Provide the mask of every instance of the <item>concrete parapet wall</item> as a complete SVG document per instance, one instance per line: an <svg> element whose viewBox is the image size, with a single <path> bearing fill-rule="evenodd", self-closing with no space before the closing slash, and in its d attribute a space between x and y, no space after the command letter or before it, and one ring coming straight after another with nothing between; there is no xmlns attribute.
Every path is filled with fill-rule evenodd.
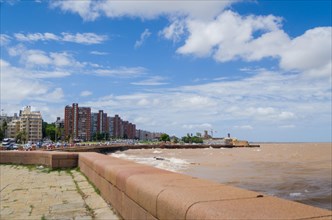
<svg viewBox="0 0 332 220"><path fill-rule="evenodd" d="M103 198L113 206L124 219L149 219L153 220L158 219L252 219L332 219L332 212L330 211L306 205L269 196L259 194L259 193L221 184L215 182L163 170L145 165L135 163L131 161L124 160L101 154L91 152L81 153L48 152L42 151L25 152L13 151L0 151L0 163L25 164L35 164L48 166L54 168L75 167L78 165L80 169L88 178L100 191Z"/></svg>
<svg viewBox="0 0 332 220"><path fill-rule="evenodd" d="M163 170L108 156L95 153L80 153L79 158L79 165L81 170L99 189L103 198L112 204L112 205L124 219L309 219L313 218L324 219L332 219L332 212L318 208L269 196L263 196L256 192L246 190L184 175Z"/></svg>
<svg viewBox="0 0 332 220"><path fill-rule="evenodd" d="M42 165L53 168L72 168L78 166L78 153L53 152L43 151L0 151L0 164L14 164L31 165L35 164L36 165Z"/></svg>

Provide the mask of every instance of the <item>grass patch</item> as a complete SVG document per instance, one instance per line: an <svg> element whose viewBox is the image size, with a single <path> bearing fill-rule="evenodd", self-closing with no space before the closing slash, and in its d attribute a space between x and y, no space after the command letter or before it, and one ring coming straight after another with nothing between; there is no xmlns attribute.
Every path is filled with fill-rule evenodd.
<svg viewBox="0 0 332 220"><path fill-rule="evenodd" d="M30 205L30 209L29 216L31 216L34 206L32 205Z"/></svg>
<svg viewBox="0 0 332 220"><path fill-rule="evenodd" d="M23 191L23 190L27 191L29 189L20 188L19 189L15 189L11 192L18 191Z"/></svg>
<svg viewBox="0 0 332 220"><path fill-rule="evenodd" d="M72 178L74 182L77 192L80 194L84 201L85 201L85 199L87 196L80 188L77 182L74 178L74 176L72 172L70 171L69 170L69 174ZM93 209L85 203L85 207L88 212L92 218L93 219L95 218L95 214Z"/></svg>
<svg viewBox="0 0 332 220"><path fill-rule="evenodd" d="M41 220L47 220L45 216L43 215L41 218Z"/></svg>
<svg viewBox="0 0 332 220"><path fill-rule="evenodd" d="M95 192L99 195L101 194L99 189L91 182L85 174L79 171L81 175L83 175L87 181L93 188Z"/></svg>

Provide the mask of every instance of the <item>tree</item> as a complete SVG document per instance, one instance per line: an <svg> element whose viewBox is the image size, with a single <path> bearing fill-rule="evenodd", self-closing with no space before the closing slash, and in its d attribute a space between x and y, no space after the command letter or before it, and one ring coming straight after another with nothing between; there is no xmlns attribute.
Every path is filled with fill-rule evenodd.
<svg viewBox="0 0 332 220"><path fill-rule="evenodd" d="M43 137L46 137L52 140L53 141L57 141L55 140L56 132L56 128L54 123L49 124L47 123L46 122L45 131L45 136Z"/></svg>
<svg viewBox="0 0 332 220"><path fill-rule="evenodd" d="M173 143L177 144L179 141L177 137L174 137L173 139Z"/></svg>
<svg viewBox="0 0 332 220"><path fill-rule="evenodd" d="M27 141L27 137L28 138L25 130L19 132L15 135L17 136L15 137L18 143L23 143L23 144Z"/></svg>
<svg viewBox="0 0 332 220"><path fill-rule="evenodd" d="M3 140L5 135L3 134L5 133L2 129L1 127L0 130L0 141L2 141Z"/></svg>
<svg viewBox="0 0 332 220"><path fill-rule="evenodd" d="M0 128L0 140L3 140L5 138L5 134L7 127L7 122L5 121L3 121L2 126Z"/></svg>
<svg viewBox="0 0 332 220"><path fill-rule="evenodd" d="M186 143L203 143L203 139L201 137L195 136L194 136L187 134L187 136L182 137L182 141Z"/></svg>
<svg viewBox="0 0 332 220"><path fill-rule="evenodd" d="M165 141L164 142L170 141L170 136L168 134L164 133L162 134L161 135L159 140L161 141Z"/></svg>

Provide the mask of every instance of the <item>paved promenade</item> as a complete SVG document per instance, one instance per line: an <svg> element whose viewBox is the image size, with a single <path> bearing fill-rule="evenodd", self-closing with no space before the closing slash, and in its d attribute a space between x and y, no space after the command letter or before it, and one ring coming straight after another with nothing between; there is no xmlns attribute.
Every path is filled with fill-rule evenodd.
<svg viewBox="0 0 332 220"><path fill-rule="evenodd" d="M113 210L101 197L87 180L80 172L75 170L55 171L50 172L47 168L32 166L0 165L0 220L23 219L35 219L42 220L51 219L82 220L105 219L109 220L116 219L121 219L111 210Z"/></svg>

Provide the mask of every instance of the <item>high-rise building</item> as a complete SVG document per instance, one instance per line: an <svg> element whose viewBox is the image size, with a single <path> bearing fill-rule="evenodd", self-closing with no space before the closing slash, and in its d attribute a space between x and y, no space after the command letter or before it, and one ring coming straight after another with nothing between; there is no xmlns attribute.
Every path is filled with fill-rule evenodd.
<svg viewBox="0 0 332 220"><path fill-rule="evenodd" d="M108 133L109 131L109 125L107 115L107 113L104 113L103 110L99 110L98 114L97 125L97 132L100 133Z"/></svg>
<svg viewBox="0 0 332 220"><path fill-rule="evenodd" d="M98 113L91 113L91 135L93 138L95 134L96 135L97 134L98 120Z"/></svg>
<svg viewBox="0 0 332 220"><path fill-rule="evenodd" d="M7 124L6 137L9 138L16 138L17 133L19 133L20 129L20 121L19 119L15 119L11 121Z"/></svg>
<svg viewBox="0 0 332 220"><path fill-rule="evenodd" d="M38 111L31 111L31 106L27 106L24 110L20 112L20 130L21 132L25 132L27 141L36 142L42 140L42 117L40 112Z"/></svg>
<svg viewBox="0 0 332 220"><path fill-rule="evenodd" d="M107 113L104 113L103 110L99 110L99 112L97 113L92 113L91 116L91 134L93 138L96 134L104 134L105 136L105 137L109 135L109 129L110 131L109 124L109 117L107 117Z"/></svg>
<svg viewBox="0 0 332 220"><path fill-rule="evenodd" d="M116 138L123 138L123 130L122 125L123 121L122 120L119 116L120 115L115 115L113 119L113 137Z"/></svg>
<svg viewBox="0 0 332 220"><path fill-rule="evenodd" d="M108 117L109 131L109 136L112 138L114 138L114 117Z"/></svg>
<svg viewBox="0 0 332 220"><path fill-rule="evenodd" d="M71 139L75 141L79 140L82 141L87 141L91 140L91 108L89 107L79 107L77 103L73 103L72 106L66 106L65 109L64 128L65 126L65 138L67 139Z"/></svg>

